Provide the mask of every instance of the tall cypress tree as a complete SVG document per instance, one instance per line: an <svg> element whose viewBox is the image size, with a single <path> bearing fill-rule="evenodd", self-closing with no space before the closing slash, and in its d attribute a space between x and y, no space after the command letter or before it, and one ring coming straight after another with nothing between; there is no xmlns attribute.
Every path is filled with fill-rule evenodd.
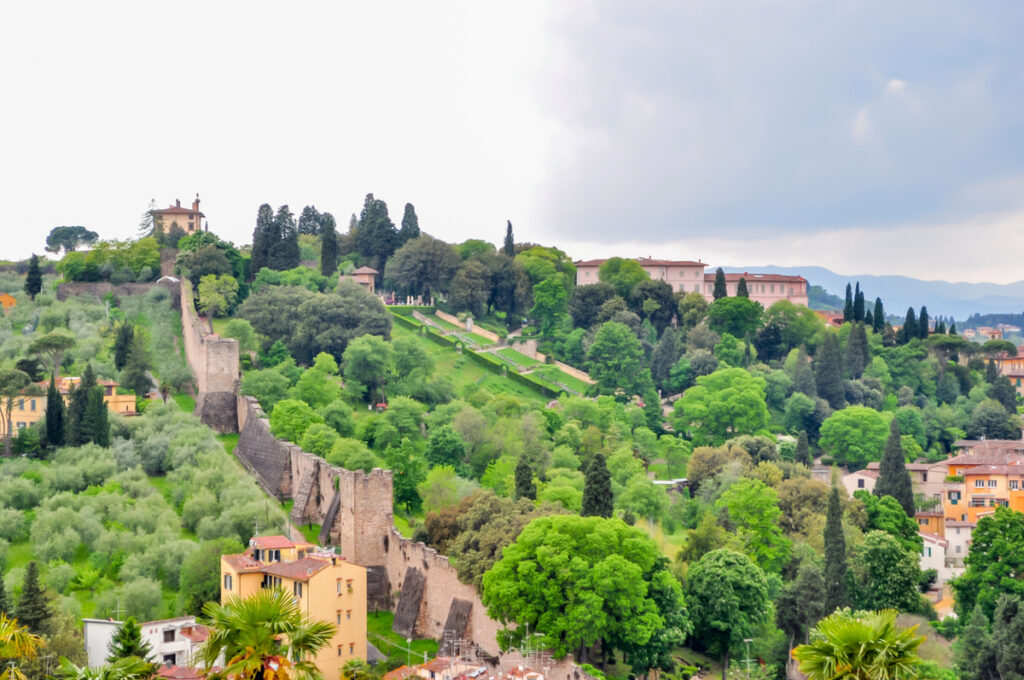
<svg viewBox="0 0 1024 680"><path fill-rule="evenodd" d="M30 299L34 301L35 297L42 289L42 275L39 263L38 255L32 254L29 263L26 279L24 286L24 291L29 295Z"/></svg>
<svg viewBox="0 0 1024 680"><path fill-rule="evenodd" d="M946 334L946 329L947 331L946 324L944 319L940 318L937 323L935 329L935 334Z"/></svg>
<svg viewBox="0 0 1024 680"><path fill-rule="evenodd" d="M526 498L533 500L536 499L537 492L536 485L533 479L533 474L525 456L521 456L515 470L515 499Z"/></svg>
<svg viewBox="0 0 1024 680"><path fill-rule="evenodd" d="M801 430L798 435L794 459L795 462L811 467L813 462L806 431Z"/></svg>
<svg viewBox="0 0 1024 680"><path fill-rule="evenodd" d="M955 322L954 322L950 324L950 326L948 332L949 335L958 335Z"/></svg>
<svg viewBox="0 0 1024 680"><path fill-rule="evenodd" d="M900 332L900 344L906 344L919 335L915 311L911 306L907 312L903 327Z"/></svg>
<svg viewBox="0 0 1024 680"><path fill-rule="evenodd" d="M798 351L793 373L793 387L794 391L800 392L813 399L818 396L814 372L805 348L801 346Z"/></svg>
<svg viewBox="0 0 1024 680"><path fill-rule="evenodd" d="M613 513L613 496L609 471L603 454L596 453L586 471L585 483L582 502L581 516L595 516L610 518Z"/></svg>
<svg viewBox="0 0 1024 680"><path fill-rule="evenodd" d="M15 609L15 617L21 625L26 626L30 632L38 635L47 632L46 628L51 615L45 593L39 581L38 567L35 561L31 561L27 567L21 595Z"/></svg>
<svg viewBox="0 0 1024 680"><path fill-rule="evenodd" d="M256 225L253 235L250 266L250 277L254 278L262 268L270 266L270 248L276 242L278 238L274 230L274 215L273 210L269 204L262 204L258 210Z"/></svg>
<svg viewBox="0 0 1024 680"><path fill-rule="evenodd" d="M84 421L89 424L90 436L90 441L102 447L110 446L108 410L103 400L103 387L96 386L90 391L86 406Z"/></svg>
<svg viewBox="0 0 1024 680"><path fill-rule="evenodd" d="M918 338L927 339L929 332L929 322L930 324L929 315L926 306L922 306L919 314L917 323L918 329Z"/></svg>
<svg viewBox="0 0 1024 680"><path fill-rule="evenodd" d="M51 381L47 393L47 403L45 415L46 431L46 445L57 448L64 445L65 437L65 404L55 384L55 377L51 375Z"/></svg>
<svg viewBox="0 0 1024 680"><path fill-rule="evenodd" d="M2 567L0 569L0 614L6 614L8 618L13 618L13 608L12 603L8 597L4 583Z"/></svg>
<svg viewBox="0 0 1024 680"><path fill-rule="evenodd" d="M843 317L844 323L852 321L854 317L854 312L853 295L851 285L847 283L845 291L845 299L843 311Z"/></svg>
<svg viewBox="0 0 1024 680"><path fill-rule="evenodd" d="M859 379L870 360L870 352L866 336L865 323L854 323L848 338L845 356L846 371L852 379Z"/></svg>
<svg viewBox="0 0 1024 680"><path fill-rule="evenodd" d="M728 296L726 280L724 272L722 268L717 268L715 274L713 290L713 299L717 300Z"/></svg>
<svg viewBox="0 0 1024 680"><path fill-rule="evenodd" d="M883 332L885 325L885 319L883 303L880 298L876 298L874 305L874 311L872 316L873 326L873 331L878 334Z"/></svg>
<svg viewBox="0 0 1024 680"><path fill-rule="evenodd" d="M109 654L106 660L110 664L125 658L134 657L147 661L152 654L152 649L150 643L142 639L141 629L134 617L128 617L116 630L109 644Z"/></svg>
<svg viewBox="0 0 1024 680"><path fill-rule="evenodd" d="M865 311L864 322L865 326L869 327L873 329L874 327L873 312L869 309Z"/></svg>
<svg viewBox="0 0 1024 680"><path fill-rule="evenodd" d="M398 234L400 244L404 244L410 240L419 237L421 234L417 216L414 207L412 203L406 203L400 229Z"/></svg>
<svg viewBox="0 0 1024 680"><path fill-rule="evenodd" d="M270 252L271 267L278 270L288 270L299 266L301 259L301 253L298 241L298 231L294 217L287 205L281 205L274 218L275 230L279 237L278 241L272 245Z"/></svg>
<svg viewBox="0 0 1024 680"><path fill-rule="evenodd" d="M879 475L873 492L875 496L881 497L887 495L891 496L897 500L909 517L914 517L916 508L913 494L911 478L906 468L899 427L897 421L893 419L890 426L890 433L885 446L879 469Z"/></svg>
<svg viewBox="0 0 1024 680"><path fill-rule="evenodd" d="M334 217L329 213L322 213L321 218L321 238L320 269L322 276L333 277L337 275L337 271L339 259L339 246Z"/></svg>
<svg viewBox="0 0 1024 680"><path fill-rule="evenodd" d="M828 615L838 608L847 606L848 600L846 582L847 562L845 540L842 523L843 513L841 507L838 487L833 484L829 498L824 536L824 548L825 606L824 610Z"/></svg>
<svg viewBox="0 0 1024 680"><path fill-rule="evenodd" d="M127 361L134 336L134 325L126 320L118 324L113 348L114 352L114 362L117 370L123 369Z"/></svg>
<svg viewBox="0 0 1024 680"><path fill-rule="evenodd" d="M818 395L828 401L830 406L834 409L842 409L845 402L845 384L843 378L842 356L837 336L833 333L826 333L823 341L816 354L814 363L815 381Z"/></svg>
<svg viewBox="0 0 1024 680"><path fill-rule="evenodd" d="M853 321L860 322L864 321L865 315L865 302L863 293L859 287L859 282L856 283L853 304Z"/></svg>
<svg viewBox="0 0 1024 680"><path fill-rule="evenodd" d="M513 257L516 256L512 225L510 219L507 222L507 228L502 250L503 254L509 257Z"/></svg>
<svg viewBox="0 0 1024 680"><path fill-rule="evenodd" d="M741 277L738 282L736 296L738 297L749 298L749 294L745 277Z"/></svg>

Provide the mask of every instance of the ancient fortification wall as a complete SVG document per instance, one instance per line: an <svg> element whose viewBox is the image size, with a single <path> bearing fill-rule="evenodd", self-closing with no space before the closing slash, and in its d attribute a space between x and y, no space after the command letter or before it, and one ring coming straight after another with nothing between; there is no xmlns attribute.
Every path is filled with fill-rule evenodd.
<svg viewBox="0 0 1024 680"><path fill-rule="evenodd" d="M82 295L90 295L100 299L109 293L113 295L115 301L119 304L122 297L136 295L143 295L155 288L162 287L172 293L175 308L178 309L178 284L166 280L159 283L134 283L112 284L108 282L70 282L60 283L57 288L56 295L58 300L63 301L71 297Z"/></svg>
<svg viewBox="0 0 1024 680"><path fill-rule="evenodd" d="M180 283L180 304L182 312L182 328L187 361L196 381L197 395L195 414L206 424L221 433L238 432L237 394L239 379L239 348L237 340L225 338L210 332L195 310L191 283L183 279Z"/></svg>

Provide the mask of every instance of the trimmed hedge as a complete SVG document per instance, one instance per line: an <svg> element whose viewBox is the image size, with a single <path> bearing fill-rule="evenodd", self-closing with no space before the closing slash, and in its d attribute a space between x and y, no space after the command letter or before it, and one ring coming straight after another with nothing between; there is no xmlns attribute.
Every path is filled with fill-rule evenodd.
<svg viewBox="0 0 1024 680"><path fill-rule="evenodd" d="M406 317L411 317L414 311L418 311L423 314L428 315L433 315L434 307L428 306L402 305L393 305L388 306L388 310L394 314Z"/></svg>
<svg viewBox="0 0 1024 680"><path fill-rule="evenodd" d="M393 320L406 327L418 331L419 328L423 327L423 324L416 319L410 316L404 316L396 313L392 313Z"/></svg>
<svg viewBox="0 0 1024 680"><path fill-rule="evenodd" d="M533 378L529 375L523 375L514 371L510 371L507 376L511 379L552 398L556 398L565 391L558 390L548 385Z"/></svg>

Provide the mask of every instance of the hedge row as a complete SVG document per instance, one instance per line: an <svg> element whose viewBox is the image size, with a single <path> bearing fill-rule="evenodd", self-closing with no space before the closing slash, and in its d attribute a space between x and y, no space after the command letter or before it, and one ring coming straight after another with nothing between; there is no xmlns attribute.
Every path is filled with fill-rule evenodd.
<svg viewBox="0 0 1024 680"><path fill-rule="evenodd" d="M421 322L410 316L405 316L398 314L392 314L393 320L410 329L417 330L424 326Z"/></svg>
<svg viewBox="0 0 1024 680"><path fill-rule="evenodd" d="M414 311L418 311L423 314L428 315L432 315L434 311L434 307L429 306L403 305L393 305L388 306L388 310L397 315L405 317L411 317Z"/></svg>

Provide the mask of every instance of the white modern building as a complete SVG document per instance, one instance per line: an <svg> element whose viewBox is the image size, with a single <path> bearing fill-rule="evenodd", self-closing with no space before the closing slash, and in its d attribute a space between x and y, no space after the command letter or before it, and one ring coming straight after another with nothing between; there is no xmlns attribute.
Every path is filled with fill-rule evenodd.
<svg viewBox="0 0 1024 680"><path fill-rule="evenodd" d="M208 636L208 628L197 623L194 616L139 623L143 640L149 643L152 650L152 655L149 660L167 667L181 666L186 667L193 666L193 660L198 649ZM87 661L89 668L96 668L106 663L111 641L122 622L108 619L83 619L83 629Z"/></svg>

